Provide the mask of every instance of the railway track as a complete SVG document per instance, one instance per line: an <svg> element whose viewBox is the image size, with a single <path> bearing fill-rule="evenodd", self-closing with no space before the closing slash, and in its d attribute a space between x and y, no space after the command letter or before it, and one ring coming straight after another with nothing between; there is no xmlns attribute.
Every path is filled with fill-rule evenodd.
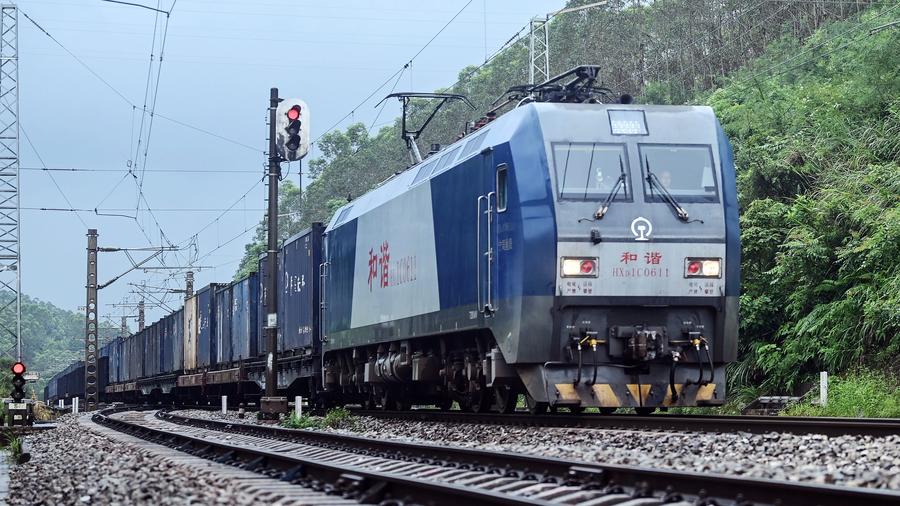
<svg viewBox="0 0 900 506"><path fill-rule="evenodd" d="M845 435L882 437L900 434L900 419L869 419L801 417L758 416L669 415L665 414L641 415L614 414L610 415L590 414L572 415L561 413L549 415L479 413L423 409L406 411L351 410L357 415L414 421L487 424L544 427L567 427L632 430L661 430L715 432L739 432L760 433L777 432L797 434L822 434L830 436L840 436Z"/></svg>
<svg viewBox="0 0 900 506"><path fill-rule="evenodd" d="M624 505L679 504L760 505L764 504L875 505L900 504L900 492L765 480L637 467L599 464L501 452L364 438L345 435L184 417L163 411L145 412L140 416L122 409L111 409L96 415L95 422L196 455L228 463L298 484L368 503L450 505L468 501L474 504L620 504Z"/></svg>

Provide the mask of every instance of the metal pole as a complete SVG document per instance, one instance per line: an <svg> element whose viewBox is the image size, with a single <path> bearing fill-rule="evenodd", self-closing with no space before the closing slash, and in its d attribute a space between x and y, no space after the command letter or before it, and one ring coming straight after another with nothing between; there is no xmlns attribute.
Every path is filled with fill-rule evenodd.
<svg viewBox="0 0 900 506"><path fill-rule="evenodd" d="M277 418L278 414L287 412L287 399L277 397L277 336L278 326L277 315L278 309L277 278L278 228L278 185L280 174L280 158L276 149L276 109L280 101L277 88L271 88L270 93L269 118L268 175L268 227L266 282L266 306L267 319L265 328L267 340L267 347L265 395L260 407L264 417L270 419Z"/></svg>
<svg viewBox="0 0 900 506"><path fill-rule="evenodd" d="M142 298L138 304L138 331L144 330L145 326L145 312L144 299Z"/></svg>
<svg viewBox="0 0 900 506"><path fill-rule="evenodd" d="M98 249L97 245L98 239L97 229L88 229L86 300L85 310L86 314L85 343L85 411L91 411L96 409L99 401L98 366L97 358L98 342L97 310L98 306L97 300L98 294L97 271Z"/></svg>
<svg viewBox="0 0 900 506"><path fill-rule="evenodd" d="M193 271L186 271L185 288L185 298L186 300L193 296L194 275Z"/></svg>

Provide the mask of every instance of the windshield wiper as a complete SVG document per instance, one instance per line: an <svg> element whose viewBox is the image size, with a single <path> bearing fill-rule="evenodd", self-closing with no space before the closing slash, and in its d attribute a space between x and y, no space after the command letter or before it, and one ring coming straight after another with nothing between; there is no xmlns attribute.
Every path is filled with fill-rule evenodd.
<svg viewBox="0 0 900 506"><path fill-rule="evenodd" d="M655 173L651 172L649 164L649 157L645 159L645 163L647 175L646 179L652 188L654 185L660 192L664 200L672 207L675 212L677 217L684 222L688 222L689 218L688 212L682 207L679 204L661 183Z"/></svg>
<svg viewBox="0 0 900 506"><path fill-rule="evenodd" d="M597 211L594 218L598 220L603 218L609 209L611 203L617 195L620 189L626 187L626 175L621 155L619 156L620 170L620 176L606 200L603 204ZM627 194L627 187L626 192Z"/></svg>

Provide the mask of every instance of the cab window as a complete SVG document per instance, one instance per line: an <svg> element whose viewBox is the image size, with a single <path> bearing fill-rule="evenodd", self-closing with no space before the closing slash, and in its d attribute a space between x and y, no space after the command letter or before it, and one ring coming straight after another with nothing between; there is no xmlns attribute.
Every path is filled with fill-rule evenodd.
<svg viewBox="0 0 900 506"><path fill-rule="evenodd" d="M645 195L652 201L661 199L661 192L655 185L651 185L647 178L650 174L675 198L680 202L718 202L717 184L711 147L704 145L676 145L640 144L639 147Z"/></svg>
<svg viewBox="0 0 900 506"><path fill-rule="evenodd" d="M558 194L560 199L585 200L596 200L606 198L615 187L622 174L628 174L627 156L624 145L618 144L583 143L554 143L552 147ZM616 200L629 200L631 193L627 178L625 186L617 192Z"/></svg>

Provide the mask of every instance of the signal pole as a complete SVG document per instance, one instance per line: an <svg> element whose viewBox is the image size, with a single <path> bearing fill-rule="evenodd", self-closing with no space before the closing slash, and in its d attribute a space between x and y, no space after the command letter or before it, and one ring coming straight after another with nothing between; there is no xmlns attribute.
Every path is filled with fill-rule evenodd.
<svg viewBox="0 0 900 506"><path fill-rule="evenodd" d="M278 247L278 188L281 160L276 145L276 110L280 102L277 88L271 88L270 93L269 118L268 175L268 207L267 240L266 295L266 308L267 318L265 327L267 346L265 397L261 399L260 406L263 418L277 420L279 413L287 413L287 397L278 397L277 386L277 333L278 327L277 314L278 310L277 277L276 271Z"/></svg>
<svg viewBox="0 0 900 506"><path fill-rule="evenodd" d="M85 346L85 405L86 411L96 410L99 402L98 364L97 356L98 346L98 321L97 314L98 308L97 303L98 291L97 272L98 234L96 229L88 229L87 264L87 296L85 309L86 313Z"/></svg>

